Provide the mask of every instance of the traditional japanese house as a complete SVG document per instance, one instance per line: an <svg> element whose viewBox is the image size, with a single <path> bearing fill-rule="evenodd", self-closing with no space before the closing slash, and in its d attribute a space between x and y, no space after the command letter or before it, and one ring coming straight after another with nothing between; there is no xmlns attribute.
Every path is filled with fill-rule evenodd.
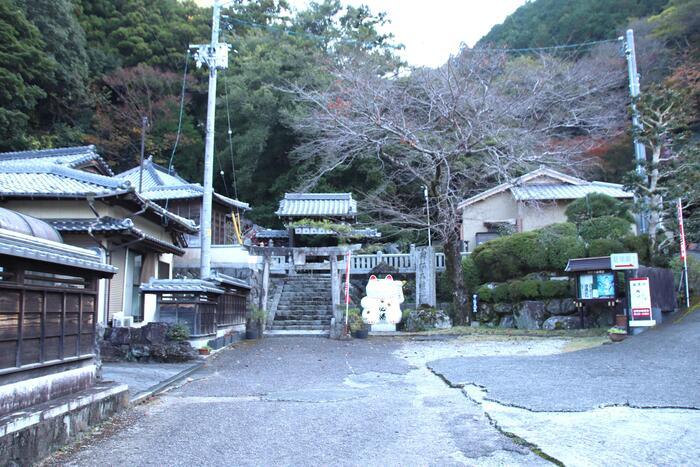
<svg viewBox="0 0 700 467"><path fill-rule="evenodd" d="M177 215L138 194L128 180L113 177L109 167L91 146L47 150L0 153L0 205L44 220L62 233L65 243L94 250L109 264L119 269L112 278L101 281L98 291L98 315L101 322L107 322L118 317L121 324L143 323L154 320L155 302L143 301L139 286L154 277L172 278L173 257L184 256L187 239L196 236L197 228L194 222Z"/></svg>
<svg viewBox="0 0 700 467"><path fill-rule="evenodd" d="M159 165L150 158L144 161L143 168L135 167L117 175L117 179L128 180L137 190L141 187L139 194L144 198L157 204L171 212L199 224L204 189L200 183L192 183L179 176L176 172ZM247 250L242 247L244 233L252 224L243 217L246 211L250 210L249 204L215 192L213 198L211 226L212 226L212 268L226 270L247 266L250 260ZM200 259L199 235L192 235L187 238L188 247L183 256L175 259L175 266L181 274L187 275L196 274Z"/></svg>
<svg viewBox="0 0 700 467"><path fill-rule="evenodd" d="M45 222L17 212L0 208L0 447L0 465L29 465L46 455L55 444L64 442L73 432L99 421L127 405L129 399L126 386L109 383L96 383L96 325L98 313L98 280L112 278L117 268L106 263L98 252L64 244L58 231Z"/></svg>

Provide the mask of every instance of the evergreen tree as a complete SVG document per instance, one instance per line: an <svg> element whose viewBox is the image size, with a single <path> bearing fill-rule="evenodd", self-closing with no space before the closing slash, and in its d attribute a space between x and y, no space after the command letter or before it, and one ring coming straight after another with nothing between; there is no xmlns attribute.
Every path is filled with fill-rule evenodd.
<svg viewBox="0 0 700 467"><path fill-rule="evenodd" d="M40 32L44 42L44 50L54 63L54 78L46 89L47 95L41 102L38 113L42 131L49 133L58 131L63 124L74 126L82 116L84 125L90 121L84 118L90 114L86 112L88 105L88 64L85 35L74 14L74 6L71 0L20 0L19 4L23 6L28 20L32 22ZM76 141L58 141L57 145L65 144Z"/></svg>
<svg viewBox="0 0 700 467"><path fill-rule="evenodd" d="M13 1L2 1L0 5L0 42L3 46L0 50L0 150L11 150L26 147L30 142L27 133L36 111L37 102L47 95L45 88L52 84L55 62L43 52L44 44L36 27L29 22L21 8Z"/></svg>

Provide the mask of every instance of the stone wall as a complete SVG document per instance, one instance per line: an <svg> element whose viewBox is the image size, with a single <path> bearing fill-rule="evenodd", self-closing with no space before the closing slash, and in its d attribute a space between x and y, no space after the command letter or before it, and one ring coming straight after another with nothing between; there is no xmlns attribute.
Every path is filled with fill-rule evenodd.
<svg viewBox="0 0 700 467"><path fill-rule="evenodd" d="M173 341L168 338L169 325L165 323L149 323L139 328L122 327L106 328L104 332L104 336L100 343L100 354L103 361L145 361L172 362L182 362L194 359L198 355L189 342L185 341Z"/></svg>
<svg viewBox="0 0 700 467"><path fill-rule="evenodd" d="M129 402L127 386L113 383L102 383L82 392L33 406L28 410L14 413L0 419L0 465L9 466L32 465L41 460L70 441L78 433L101 422L127 407Z"/></svg>
<svg viewBox="0 0 700 467"><path fill-rule="evenodd" d="M492 327L527 329L544 329L548 330L561 329L576 329L581 328L581 318L579 310L575 307L573 299L569 298L560 299L523 301L515 303L479 303L477 317L478 321L484 325ZM597 327L611 324L611 312L598 308L591 308L584 311L583 322L583 327Z"/></svg>

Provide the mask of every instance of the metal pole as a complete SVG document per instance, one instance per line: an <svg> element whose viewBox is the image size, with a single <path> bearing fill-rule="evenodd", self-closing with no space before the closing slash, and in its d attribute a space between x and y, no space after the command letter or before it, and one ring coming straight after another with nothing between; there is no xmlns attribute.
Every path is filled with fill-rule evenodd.
<svg viewBox="0 0 700 467"><path fill-rule="evenodd" d="M632 124L635 129L641 128L638 112L635 101L640 93L640 82L637 67L634 37L634 33L632 29L626 30L626 41L625 54L627 59L630 94L632 98ZM645 163L646 165L646 154L644 145L635 138L634 143L636 167L637 174L642 178L646 176ZM637 216L637 225L639 233L647 232L648 228L647 221L647 211L646 198L642 200L643 206L642 210Z"/></svg>
<svg viewBox="0 0 700 467"><path fill-rule="evenodd" d="M204 189L202 207L200 218L200 242L201 246L200 267L200 278L205 279L209 278L211 273L211 229L213 181L214 134L217 80L217 49L219 38L220 3L216 0L213 5L212 28L211 41L207 55L209 70L209 79L207 113L205 144L204 175L203 185Z"/></svg>
<svg viewBox="0 0 700 467"><path fill-rule="evenodd" d="M140 148L140 158L139 181L138 192L140 193L142 192L143 174L144 165L145 145L145 138L148 121L148 117L144 116L142 118L141 145Z"/></svg>
<svg viewBox="0 0 700 467"><path fill-rule="evenodd" d="M429 202L428 191L427 186L424 186L424 195L426 203L426 209L428 225L428 246L431 247L431 228L430 219Z"/></svg>

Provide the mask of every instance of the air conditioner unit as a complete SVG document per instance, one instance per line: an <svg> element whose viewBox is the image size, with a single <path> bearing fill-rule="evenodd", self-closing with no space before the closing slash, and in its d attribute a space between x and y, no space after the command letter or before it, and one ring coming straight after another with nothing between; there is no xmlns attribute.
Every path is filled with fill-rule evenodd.
<svg viewBox="0 0 700 467"><path fill-rule="evenodd" d="M133 324L133 317L129 316L114 316L112 320L112 326L115 327L131 327Z"/></svg>

